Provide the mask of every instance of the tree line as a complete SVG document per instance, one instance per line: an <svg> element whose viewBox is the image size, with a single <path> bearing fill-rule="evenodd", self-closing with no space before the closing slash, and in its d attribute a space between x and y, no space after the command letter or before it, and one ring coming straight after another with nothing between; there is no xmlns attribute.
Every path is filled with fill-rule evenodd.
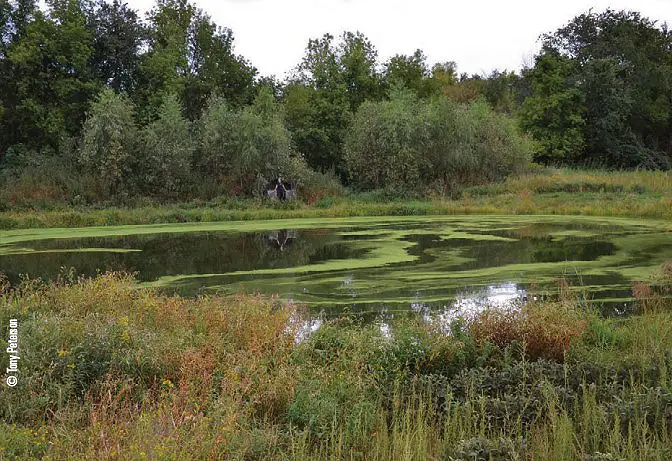
<svg viewBox="0 0 672 461"><path fill-rule="evenodd" d="M15 201L24 196L89 203L142 195L167 200L224 195L255 195L273 178L282 175L313 191L347 185L360 190L383 188L450 194L465 185L497 180L528 167L532 160L544 164L614 168L670 168L672 161L672 32L635 12L606 10L581 14L557 31L541 36L542 46L532 65L520 72L496 71L486 76L458 74L454 61L430 66L422 50L380 61L375 47L362 33L345 32L338 37L327 34L308 42L303 59L285 81L260 75L250 61L235 53L233 31L216 23L189 0L158 0L145 18L120 0L48 0L43 10L35 0L0 1L0 182L4 200Z"/></svg>

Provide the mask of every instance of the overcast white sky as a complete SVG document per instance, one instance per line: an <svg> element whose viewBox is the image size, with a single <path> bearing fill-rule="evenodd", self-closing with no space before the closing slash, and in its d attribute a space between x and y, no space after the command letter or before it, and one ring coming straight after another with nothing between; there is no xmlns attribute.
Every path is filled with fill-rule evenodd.
<svg viewBox="0 0 672 461"><path fill-rule="evenodd" d="M417 47L423 50L430 64L446 61L456 61L459 73L488 73L494 69L519 70L525 61L531 63L538 46L539 34L556 30L577 15L591 8L601 11L607 8L635 10L652 19L672 25L672 0L443 0L195 0L196 5L208 13L218 25L232 28L235 39L235 53L244 55L258 69L261 75L275 75L281 78L300 62L309 39L319 37L328 32L336 36L345 30L363 32L372 42L378 51L380 62L396 54L412 54ZM128 5L144 12L152 7L154 0L127 0Z"/></svg>

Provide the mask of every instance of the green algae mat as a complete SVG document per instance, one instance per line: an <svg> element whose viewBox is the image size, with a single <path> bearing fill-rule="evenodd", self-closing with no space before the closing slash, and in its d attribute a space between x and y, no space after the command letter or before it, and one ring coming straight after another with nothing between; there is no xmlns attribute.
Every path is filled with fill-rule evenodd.
<svg viewBox="0 0 672 461"><path fill-rule="evenodd" d="M558 216L469 216L335 218L129 226L0 231L0 269L12 282L24 275L52 280L66 268L87 276L112 269L134 272L142 286L153 286L187 295L249 291L273 294L333 313L347 311L426 310L473 306L477 302L493 304L535 293L540 295L562 277L581 290L583 297L618 308L629 301L633 281L644 280L663 262L672 260L672 223L629 219Z"/></svg>

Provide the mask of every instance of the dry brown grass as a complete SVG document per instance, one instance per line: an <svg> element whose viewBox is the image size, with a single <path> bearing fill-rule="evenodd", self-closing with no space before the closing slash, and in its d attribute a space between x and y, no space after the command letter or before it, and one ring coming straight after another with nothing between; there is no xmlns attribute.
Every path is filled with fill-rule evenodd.
<svg viewBox="0 0 672 461"><path fill-rule="evenodd" d="M515 342L522 345L527 358L534 360L542 358L559 361L563 360L572 345L587 329L587 315L563 302L557 303L544 303L543 305L529 304L520 309L492 309L484 311L471 323L469 330L477 343L482 344L489 342L503 348Z"/></svg>

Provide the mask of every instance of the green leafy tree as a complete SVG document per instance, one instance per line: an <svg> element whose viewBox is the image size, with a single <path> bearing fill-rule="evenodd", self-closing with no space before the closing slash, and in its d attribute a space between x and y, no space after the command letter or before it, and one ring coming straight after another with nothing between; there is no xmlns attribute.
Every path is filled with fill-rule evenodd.
<svg viewBox="0 0 672 461"><path fill-rule="evenodd" d="M159 111L158 118L144 128L142 134L143 146L142 155L144 171L143 186L148 193L164 198L175 199L187 191L192 178L191 171L191 164L196 142L192 139L190 122L182 114L182 106L174 95L165 96L164 102Z"/></svg>
<svg viewBox="0 0 672 461"><path fill-rule="evenodd" d="M231 104L238 107L251 103L254 96L256 69L245 59L241 56L234 54L234 38L231 29L219 27L205 14L198 9L193 18L188 33L188 52L189 72L186 79L183 99L187 113L192 120L199 117L210 95L215 94L221 95Z"/></svg>
<svg viewBox="0 0 672 461"><path fill-rule="evenodd" d="M113 196L130 187L133 181L133 172L137 162L138 135L134 119L134 112L132 102L124 95L115 93L110 89L104 89L92 105L84 126L82 145L79 154L79 161L86 173L91 175L98 179L103 188L103 192Z"/></svg>
<svg viewBox="0 0 672 461"><path fill-rule="evenodd" d="M522 90L521 83L522 78L514 72L493 70L487 78L483 80L483 87L482 92L485 98L494 110L498 112L513 113L517 112L521 101L519 93Z"/></svg>
<svg viewBox="0 0 672 461"><path fill-rule="evenodd" d="M93 51L91 57L91 64L98 79L116 91L131 93L136 89L140 68L141 58L140 50L146 40L147 30L139 19L137 13L119 0L114 0L110 3L104 0L96 0L90 15L90 27L93 32Z"/></svg>
<svg viewBox="0 0 672 461"><path fill-rule="evenodd" d="M447 90L458 82L457 69L457 64L451 60L447 62L437 63L431 68L431 75L428 83L431 89L431 94L446 94Z"/></svg>
<svg viewBox="0 0 672 461"><path fill-rule="evenodd" d="M193 120L199 117L209 97L214 94L222 96L232 105L238 107L250 103L254 95L254 79L257 71L243 58L233 53L233 34L230 29L218 27L209 17L187 0L159 0L150 15L151 31L149 43L149 50L142 60L142 83L139 99L146 107L144 118L154 117L166 94L177 94L183 102L187 116Z"/></svg>
<svg viewBox="0 0 672 461"><path fill-rule="evenodd" d="M216 181L221 188L234 195L238 194L253 195L261 192L266 183L281 175L292 177L297 163L291 159L292 153L289 133L285 127L278 107L270 90L266 89L259 94L251 106L241 109L232 109L222 97L211 98L200 123L200 166L205 174Z"/></svg>
<svg viewBox="0 0 672 461"><path fill-rule="evenodd" d="M8 66L11 79L7 93L10 97L5 101L6 113L3 119L3 131L10 134L5 138L5 146L21 143L39 149L47 146L56 151L65 137L74 137L79 135L89 101L98 90L100 85L92 78L88 65L92 50L92 36L86 25L86 18L79 1L50 1L48 13L37 11L30 14L33 20L20 26L23 32L7 51Z"/></svg>
<svg viewBox="0 0 672 461"><path fill-rule="evenodd" d="M523 171L530 165L533 143L519 132L516 121L507 115L496 113L483 99L469 104L458 104L445 97L421 100L408 90L395 88L389 101L367 102L360 107L348 132L345 149L348 168L353 183L363 189L390 188L400 191L411 190L449 194L465 186L501 180L509 175Z"/></svg>
<svg viewBox="0 0 672 461"><path fill-rule="evenodd" d="M569 58L547 49L535 59L535 67L525 72L525 77L530 83L533 95L525 100L521 108L520 115L522 127L531 133L540 145L536 160L549 163L575 164L582 158L584 147L584 130L586 109L584 103L585 95L576 80L573 61Z"/></svg>
<svg viewBox="0 0 672 461"><path fill-rule="evenodd" d="M533 92L531 110L524 119L524 125L547 146L545 154L574 163L615 167L667 167L672 159L672 53L672 35L665 25L661 26L635 12L609 10L599 13L591 11L576 17L568 24L554 33L545 36L543 51L529 75ZM564 115L569 115L571 104L580 115L582 123L572 114L569 128L566 123L548 124L541 115L541 110L551 110L558 102L565 100ZM540 85L541 81L559 78L558 73L563 75L565 84L548 93L549 85ZM546 70L551 70L551 78L541 75ZM575 140L559 147L561 141ZM555 61L558 65L549 67L549 61ZM582 144L582 149L576 149L576 144ZM567 154L574 149L574 155ZM554 154L562 151L564 155ZM545 104L536 104L545 100Z"/></svg>
<svg viewBox="0 0 672 461"><path fill-rule="evenodd" d="M345 32L342 37L338 55L342 80L344 82L351 110L356 110L365 100L380 100L383 95L382 77L377 70L377 51L371 42L360 32Z"/></svg>
<svg viewBox="0 0 672 461"><path fill-rule="evenodd" d="M446 98L442 98L431 101L426 110L426 121L429 133L425 153L430 168L424 172L424 180L436 191L442 194L452 193L464 186L499 181L510 175L519 173L528 169L534 147L532 141L520 133L516 121L507 115L495 112L483 98L468 104L457 104Z"/></svg>
<svg viewBox="0 0 672 461"><path fill-rule="evenodd" d="M285 109L288 123L294 143L312 168L323 171L332 169L345 180L346 176L343 154L343 142L345 131L351 119L353 111L366 100L376 100L383 97L384 89L382 79L376 68L377 52L368 39L360 33L344 32L339 43L335 43L333 35L327 34L320 38L310 40L296 76L288 85L285 94Z"/></svg>
<svg viewBox="0 0 672 461"><path fill-rule="evenodd" d="M427 135L420 105L415 95L406 90L394 89L389 101L364 103L356 113L345 142L345 157L351 181L358 187L364 189L390 188L403 189L416 188L419 183L421 170L425 167L424 149L427 143Z"/></svg>
<svg viewBox="0 0 672 461"><path fill-rule="evenodd" d="M426 97L431 96L432 89L429 80L430 72L426 60L426 55L419 49L409 56L403 55L395 55L384 65L384 79L388 87L393 88L401 86L413 91L420 97Z"/></svg>
<svg viewBox="0 0 672 461"><path fill-rule="evenodd" d="M182 95L184 91L185 81L189 73L188 52L188 31L195 13L195 7L186 0L158 0L155 6L149 13L150 31L148 45L148 52L142 57L139 87L135 95L136 103L141 111L140 115L143 120L150 120L154 118L167 95L173 94Z"/></svg>

